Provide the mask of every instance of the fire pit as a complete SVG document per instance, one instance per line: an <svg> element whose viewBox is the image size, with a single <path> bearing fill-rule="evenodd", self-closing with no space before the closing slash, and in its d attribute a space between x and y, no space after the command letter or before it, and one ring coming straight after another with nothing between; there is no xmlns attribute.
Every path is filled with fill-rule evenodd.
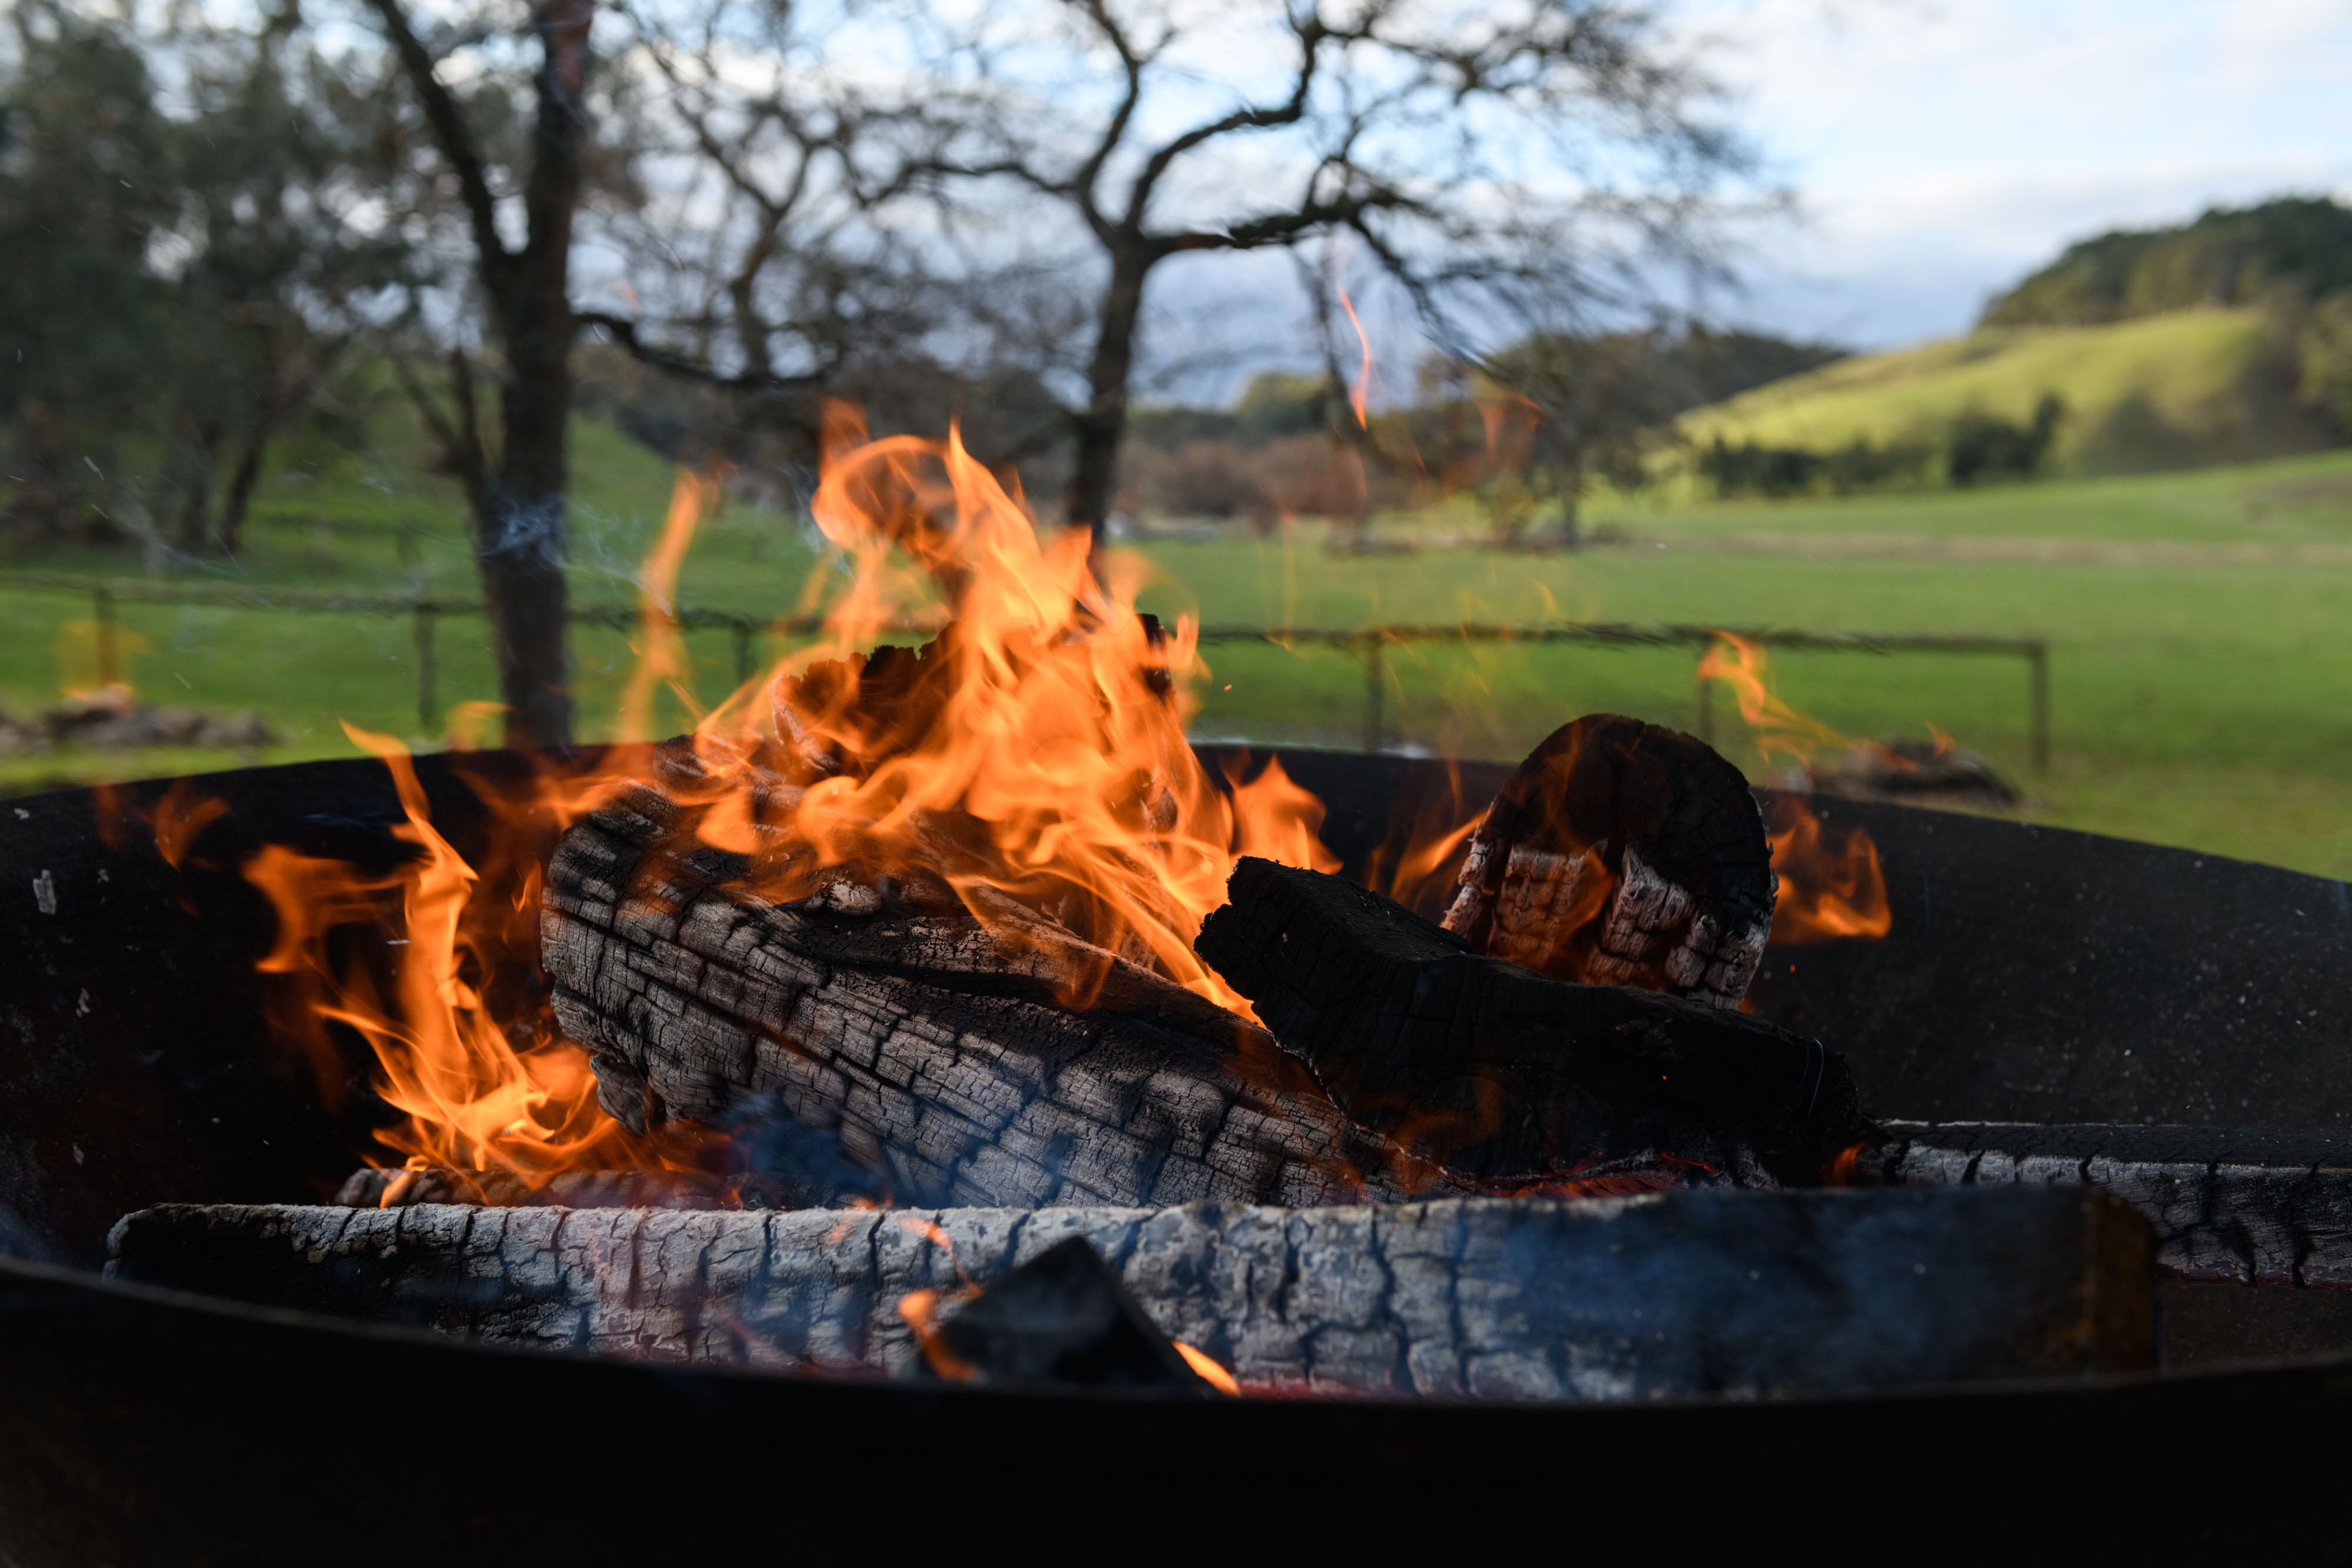
<svg viewBox="0 0 2352 1568"><path fill-rule="evenodd" d="M2263 1133L2262 1121L2322 1128L2340 1121L2347 915L2341 886L2168 850L1887 806L1813 802L1828 827L1866 826L1882 856L1894 923L1884 940L1768 948L1754 995L1759 1014L1836 1040L1866 1104L1900 1121L1861 1163L1886 1180L2068 1181L2120 1161L2185 1194L2162 1302L2169 1371L1918 1388L1898 1394L1534 1405L1428 1397L1203 1400L1177 1388L1033 1391L583 1359L99 1279L110 1227L155 1203L267 1204L332 1198L380 1107L268 1045L257 960L272 943L267 902L234 868L236 845L295 844L360 864L390 862L401 809L382 767L362 762L252 771L204 782L227 806L215 854L175 873L146 837L163 786L41 797L5 807L8 924L5 1219L9 1230L5 1519L16 1561L317 1561L321 1540L350 1562L505 1555L566 1496L609 1551L795 1545L822 1560L871 1554L875 1526L863 1505L681 1514L661 1487L583 1488L613 1467L569 1435L692 1434L688 1447L783 1475L856 1470L853 1494L943 1490L999 1510L1051 1477L1063 1510L1191 1475L1250 1495L1234 1507L1257 1539L1458 1540L1464 1504L1398 1525L1395 1498L1475 1498L1479 1530L1559 1516L1563 1485L1601 1482L1616 1513L1681 1508L1699 1470L1732 1538L1756 1529L1829 1545L1874 1500L1937 1522L1930 1557L2032 1539L2081 1545L2195 1540L2178 1506L2182 1479L2126 1434L2259 1432L2264 1442L2197 1444L2194 1485L2209 1496L2324 1497L2352 1385L2326 1213L2341 1133ZM1455 786L1435 764L1311 754L1286 759L1294 777L1331 805L1323 837L1360 874L1422 805ZM462 773L517 766L486 755L418 764L436 823L470 854L489 826ZM2337 1526L2321 1510L2284 1502L2268 1511L2216 1510L2214 1536L2327 1543ZM497 1447L496 1478L420 1505L455 1432ZM2197 1370L2196 1363L2276 1355L2300 1361ZM2118 1123L2168 1125L2129 1148ZM1824 1516L1825 1488L1856 1500ZM951 1278L929 1247L925 1279ZM1458 785L1488 792L1507 769Z"/></svg>
<svg viewBox="0 0 2352 1568"><path fill-rule="evenodd" d="M1249 1538L1398 1544L1563 1518L1559 1486L1605 1473L1610 1508L1710 1550L1769 1531L1845 1551L1865 1502L1973 1489L1944 1547L2032 1531L2105 1549L2178 1512L2116 1435L2243 1414L2317 1477L2350 1362L2335 1287L2352 1282L2343 889L2288 874L1928 813L1763 795L1692 737L1610 714L1566 724L1516 769L1460 771L1363 758L1198 759L1182 739L1194 628L1164 628L1092 572L1080 533L1050 540L956 447L892 440L834 455L815 513L854 567L816 647L738 691L683 740L571 757L428 757L353 731L381 763L271 769L9 806L9 1087L0 1133L13 1400L0 1438L10 1552L43 1560L291 1560L511 1555L520 1524L567 1495L601 1555L791 1545L820 1559L888 1551L887 1512L821 1487L967 1489L970 1516L1087 1531L1120 1558L1196 1554L1173 1531L1139 1539L1138 1485L1229 1483ZM661 584L694 521L682 505L652 566L629 729L680 656ZM2020 1429L2068 1453L2064 1480L1989 1469ZM722 1455L727 1478L784 1479L790 1519L694 1469ZM940 606L915 649L879 637L929 594ZM2199 1460L2205 1486L2256 1473L2238 1445ZM2335 1523L2288 1509L2276 1532L2326 1542ZM1772 708L1750 647L1741 689Z"/></svg>

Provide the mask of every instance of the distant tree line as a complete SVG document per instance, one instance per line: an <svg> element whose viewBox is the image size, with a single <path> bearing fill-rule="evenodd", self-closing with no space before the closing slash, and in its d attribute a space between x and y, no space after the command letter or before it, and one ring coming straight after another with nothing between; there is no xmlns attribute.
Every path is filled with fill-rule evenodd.
<svg viewBox="0 0 2352 1568"><path fill-rule="evenodd" d="M1748 442L1730 444L1718 436L1696 451L1694 468L1720 497L1755 496L1782 498L1822 491L1842 495L1894 488L1914 488L1932 482L1938 474L1954 487L2032 479L2042 468L2065 413L2063 399L2045 392L2026 421L2014 421L1972 408L1957 416L1941 445L1922 439L1874 443L1861 438L1826 452Z"/></svg>
<svg viewBox="0 0 2352 1568"><path fill-rule="evenodd" d="M1153 406L1137 410L1121 489L1131 504L1196 518L1244 516L1265 527L1286 513L1360 521L1367 512L1470 494L1484 504L1494 542L1506 545L1574 543L1580 504L1596 482L1628 490L1648 484L1653 456L1673 443L1672 422L1681 414L1843 357L1843 349L1685 322L1588 333L1543 331L1476 359L1437 356L1424 363L1412 401L1358 416L1339 375L1259 374L1228 409Z"/></svg>
<svg viewBox="0 0 2352 1568"><path fill-rule="evenodd" d="M1988 303L1979 321L1984 327L2095 324L2204 306L2253 307L2264 314L2274 350L2270 372L2303 406L2332 421L2339 437L2352 439L2352 208L2326 197L2290 197L2240 209L2212 208L2188 225L2156 229L2114 231L2072 245L2053 262Z"/></svg>

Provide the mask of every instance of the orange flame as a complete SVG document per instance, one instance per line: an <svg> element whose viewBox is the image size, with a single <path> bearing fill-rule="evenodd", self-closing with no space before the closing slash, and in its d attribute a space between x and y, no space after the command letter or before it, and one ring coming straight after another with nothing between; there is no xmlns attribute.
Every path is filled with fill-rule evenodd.
<svg viewBox="0 0 2352 1568"><path fill-rule="evenodd" d="M676 612L676 584L698 523L715 509L719 497L719 478L682 469L677 476L662 532L642 569L640 596L641 641L636 645L637 663L623 692L617 728L623 741L641 742L655 739L651 715L655 689L667 685L689 713L701 711L688 683L691 672Z"/></svg>
<svg viewBox="0 0 2352 1568"><path fill-rule="evenodd" d="M1820 820L1802 802L1783 795L1774 802L1775 828L1768 834L1773 867L1781 882L1769 941L1775 945L1791 945L1844 938L1881 939L1892 929L1892 913L1875 841L1859 826L1847 831L1834 849L1825 844Z"/></svg>
<svg viewBox="0 0 2352 1568"><path fill-rule="evenodd" d="M1072 975L1070 1000L1083 1004L1117 952L1237 1011L1247 1005L1192 952L1192 941L1244 853L1329 870L1338 863L1317 837L1323 808L1275 763L1219 790L1184 739L1193 685L1207 675L1189 618L1166 634L1133 608L1140 574L1115 555L1097 580L1083 530L1051 536L956 440L866 439L854 409L827 412L824 474L813 510L852 571L813 578L812 605L832 587L822 639L704 716L689 742L703 782L677 787L704 842L758 854L762 892L784 896L833 867L929 874L1006 935L1004 898L1066 926L1099 951L1098 973ZM273 1018L311 1060L331 1100L347 1074L336 1031L354 1031L374 1054L376 1089L401 1119L377 1136L407 1166L509 1172L533 1183L566 1169L636 1165L698 1157L690 1143L635 1140L600 1109L587 1057L557 1036L534 986L540 874L554 835L648 768L643 746L621 745L591 764L540 761L500 774L487 762L465 776L494 817L481 865L470 865L435 826L411 761L394 741L345 728L391 770L406 819L392 830L410 858L382 871L268 846L243 867L278 910L278 939L259 967L275 979ZM621 703L625 734L649 734L654 694L663 683L688 698L673 591L698 523L716 500L716 479L683 474L645 573L640 662ZM215 811L173 795L156 814L159 848L177 858ZM938 636L926 654L853 658L891 633Z"/></svg>
<svg viewBox="0 0 2352 1568"><path fill-rule="evenodd" d="M1460 763L1450 756L1446 762L1446 788L1430 793L1418 803L1410 824L1392 828L1389 838L1371 851L1364 879L1367 886L1432 919L1440 918L1454 896L1456 872L1469 837L1486 819L1487 803L1472 804L1465 798Z"/></svg>
<svg viewBox="0 0 2352 1568"><path fill-rule="evenodd" d="M1202 918L1220 905L1234 858L1247 853L1328 869L1337 864L1315 839L1320 805L1274 766L1226 795L1202 773L1183 735L1203 666L1189 616L1166 633L1133 607L1140 577L1121 556L1096 578L1084 530L1045 537L1025 508L951 437L944 444L900 437L852 445L845 416L836 413L838 440L812 510L854 570L826 613L823 642L780 666L766 687L767 712L737 704L711 715L694 736L710 785L701 837L720 847L759 850L770 896L792 896L824 869L853 864L931 870L985 923L1000 924L1000 894L1062 923L1105 952L1128 956L1231 1008L1246 1007L1191 951ZM887 633L941 628L940 597L954 617L924 654L855 658ZM774 776L798 787L764 792L754 821L752 784Z"/></svg>
<svg viewBox="0 0 2352 1568"><path fill-rule="evenodd" d="M1184 1341L1173 1339L1172 1345L1192 1371L1223 1395L1238 1396L1242 1391L1231 1372L1207 1354Z"/></svg>
<svg viewBox="0 0 2352 1568"><path fill-rule="evenodd" d="M940 1332L939 1313L942 1300L940 1291L925 1288L903 1295L897 1306L898 1313L915 1337L919 1348L932 1370L945 1381L970 1382L976 1374L976 1369L951 1352Z"/></svg>
<svg viewBox="0 0 2352 1568"><path fill-rule="evenodd" d="M1770 686L1768 658L1760 643L1719 630L1697 667L1697 679L1717 681L1730 687L1744 721L1755 731L1754 742L1768 761L1778 753L1803 765L1823 746L1843 747L1853 743L1827 725L1801 713L1780 700Z"/></svg>
<svg viewBox="0 0 2352 1568"><path fill-rule="evenodd" d="M1916 771L1916 763L1875 741L1851 737L1791 708L1772 690L1767 654L1756 640L1717 630L1714 644L1704 653L1697 668L1697 679L1719 681L1731 687L1742 718L1754 732L1753 740L1768 763L1776 753L1809 769L1816 754L1824 749L1847 751L1888 772ZM1938 756L1952 744L1950 737L1931 724Z"/></svg>
<svg viewBox="0 0 2352 1568"><path fill-rule="evenodd" d="M1361 353L1360 368L1349 387L1349 405L1360 427L1368 427L1368 408L1369 392L1373 372L1373 356L1370 344L1349 295L1343 287L1338 290L1339 300L1359 341Z"/></svg>
<svg viewBox="0 0 2352 1568"><path fill-rule="evenodd" d="M512 1172L530 1180L612 1157L626 1132L594 1104L594 1081L585 1056L572 1048L518 1048L485 998L483 985L491 969L483 917L495 910L473 903L478 874L433 826L413 763L397 741L345 725L350 739L387 763L406 816L391 836L415 852L409 861L376 875L277 845L265 846L243 867L245 878L270 898L278 921L277 941L257 967L295 981L293 1006L276 1009L278 1022L311 1057L322 1085L336 1082L341 1061L325 1025L343 1025L364 1039L376 1059L376 1090L403 1118L376 1136L412 1168ZM358 955L331 939L351 927L374 930L380 951Z"/></svg>

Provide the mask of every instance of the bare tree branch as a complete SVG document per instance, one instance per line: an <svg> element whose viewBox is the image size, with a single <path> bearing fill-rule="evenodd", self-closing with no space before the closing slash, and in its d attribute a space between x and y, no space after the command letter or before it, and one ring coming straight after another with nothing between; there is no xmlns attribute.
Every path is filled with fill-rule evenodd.
<svg viewBox="0 0 2352 1568"><path fill-rule="evenodd" d="M487 276L506 267L509 258L497 226L496 204L480 149L453 94L437 78L436 61L414 31L400 0L368 0L382 20L425 113L438 149L457 179L481 268Z"/></svg>

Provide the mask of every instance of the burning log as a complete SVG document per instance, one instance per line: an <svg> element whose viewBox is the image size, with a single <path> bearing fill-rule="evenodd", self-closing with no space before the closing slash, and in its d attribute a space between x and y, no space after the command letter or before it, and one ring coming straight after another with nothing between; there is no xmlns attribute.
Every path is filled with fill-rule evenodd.
<svg viewBox="0 0 2352 1568"><path fill-rule="evenodd" d="M2158 1266L2169 1277L2195 1282L2352 1288L2352 1134L2336 1129L1888 1123L1891 1140L1854 1171L1855 1179L1901 1185L1999 1184L2096 1186L2130 1204L2155 1226Z"/></svg>
<svg viewBox="0 0 2352 1568"><path fill-rule="evenodd" d="M1722 1008L1735 1007L1746 994L1771 928L1776 885L1764 823L1744 775L1701 742L1674 731L1616 715L1589 715L1555 731L1510 776L1473 836L1444 925L1475 950L1559 979L1661 991Z"/></svg>
<svg viewBox="0 0 2352 1568"><path fill-rule="evenodd" d="M1350 881L1244 858L1231 881L1232 902L1205 921L1197 948L1253 1005L1279 1041L1310 1066L1350 1119L1391 1136L1417 1154L1486 1183L1607 1177L1606 1161L1629 1154L1729 1172L1741 1185L1811 1184L1843 1150L1876 1139L1843 1060L1820 1045L1743 1015L1651 991L1566 984L1477 952L1466 940Z"/></svg>
<svg viewBox="0 0 2352 1568"><path fill-rule="evenodd" d="M1306 1072L1255 1026L1144 968L1091 946L1012 902L975 889L994 917L986 926L950 891L917 875L835 878L803 900L770 905L743 888L750 859L699 844L677 804L649 787L582 821L566 836L548 871L543 951L559 1022L592 1055L604 1109L636 1131L682 1118L717 1123L764 1105L782 1121L837 1136L851 1162L885 1173L898 1201L1022 1205L1226 1200L1311 1203L1403 1195L1386 1142L1350 1125ZM1083 1012L1064 1005L1075 990L1090 995Z"/></svg>
<svg viewBox="0 0 2352 1568"><path fill-rule="evenodd" d="M471 1208L159 1207L125 1217L110 1237L115 1276L286 1307L417 1324L509 1343L712 1363L889 1373L919 1354L914 1326L933 1302L950 1327L958 1300L1075 1237L1097 1249L1158 1330L1223 1364L1245 1389L1595 1401L1840 1388L2144 1368L2153 1356L2148 1226L2105 1194L2015 1186L1909 1192L1690 1193L1589 1200L1475 1200L1299 1209L1247 1206L750 1213Z"/></svg>
<svg viewBox="0 0 2352 1568"><path fill-rule="evenodd" d="M1571 1183L1610 1190L1717 1180L1748 1186L1812 1183L1842 1148L1874 1138L1837 1058L1766 1024L1658 994L1562 984L1469 952L1463 941L1341 879L1244 858L1229 889L1236 907L1210 918L1198 952L1275 1021L1275 1037L1129 959L1107 952L982 883L954 891L923 868L835 868L803 897L773 902L751 858L701 843L695 807L643 787L570 831L549 869L542 947L559 1023L591 1053L605 1110L639 1133L679 1119L719 1124L765 1106L771 1123L836 1137L852 1164L882 1173L898 1201L999 1205L1274 1201L1304 1204ZM841 1195L820 1185L799 1195L821 1203Z"/></svg>

